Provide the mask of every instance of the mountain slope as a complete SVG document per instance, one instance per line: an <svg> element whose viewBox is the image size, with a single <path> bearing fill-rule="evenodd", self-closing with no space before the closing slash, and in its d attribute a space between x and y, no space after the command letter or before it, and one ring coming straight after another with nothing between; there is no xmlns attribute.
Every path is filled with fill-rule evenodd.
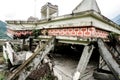
<svg viewBox="0 0 120 80"><path fill-rule="evenodd" d="M5 22L1 21L0 22L0 39L10 39L10 38L6 33L7 27L6 29L7 24Z"/></svg>
<svg viewBox="0 0 120 80"><path fill-rule="evenodd" d="M119 15L114 18L112 20L119 25L120 25L120 15Z"/></svg>
<svg viewBox="0 0 120 80"><path fill-rule="evenodd" d="M5 23L2 21L0 21L0 30L5 31L6 31L6 23Z"/></svg>

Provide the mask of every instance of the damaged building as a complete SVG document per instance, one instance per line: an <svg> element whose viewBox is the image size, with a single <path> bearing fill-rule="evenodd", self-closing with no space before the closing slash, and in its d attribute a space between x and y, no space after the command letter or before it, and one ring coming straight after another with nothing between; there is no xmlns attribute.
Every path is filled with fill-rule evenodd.
<svg viewBox="0 0 120 80"><path fill-rule="evenodd" d="M111 80L120 80L120 65L119 61L120 51L120 29L119 25L118 25L107 18L103 15L102 15L100 10L97 4L96 0L83 0L71 13L71 14L60 16L58 16L58 7L57 5L53 5L50 3L45 4L41 9L41 20L36 19L28 21L20 21L18 20L14 21L10 20L6 21L8 25L8 33L12 35L14 37L19 37L23 35L28 35L29 33L30 37L33 33L32 31L35 30L39 31L39 35L37 38L40 42L41 43L37 45L37 47L32 56L17 68L15 69L13 73L8 76L8 80L12 80L18 78L18 80L24 80L31 76L33 71L37 70L39 65L46 62L49 63L50 69L53 73L52 74L58 78L55 79L62 80ZM116 33L117 37L113 35ZM101 74L104 77L100 77ZM44 70L44 68L39 67ZM32 79L35 80L37 79Z"/></svg>

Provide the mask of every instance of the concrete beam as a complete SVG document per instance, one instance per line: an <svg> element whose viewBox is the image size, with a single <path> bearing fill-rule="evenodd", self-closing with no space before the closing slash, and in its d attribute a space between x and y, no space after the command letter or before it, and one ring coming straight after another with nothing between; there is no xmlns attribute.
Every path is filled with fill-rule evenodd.
<svg viewBox="0 0 120 80"><path fill-rule="evenodd" d="M105 43L100 39L98 39L98 45L100 54L106 63L109 68L113 73L116 79L116 80L120 80L120 64L118 64L116 60L113 56L114 54L111 52L110 51L107 47Z"/></svg>

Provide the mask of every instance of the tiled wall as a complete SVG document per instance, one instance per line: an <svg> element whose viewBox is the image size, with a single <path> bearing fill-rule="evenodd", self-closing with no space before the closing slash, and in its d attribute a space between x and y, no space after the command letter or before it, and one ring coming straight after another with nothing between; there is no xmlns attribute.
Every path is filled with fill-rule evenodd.
<svg viewBox="0 0 120 80"><path fill-rule="evenodd" d="M95 27L85 27L81 28L71 28L57 29L49 29L48 31L48 35L52 35L56 36L60 35L58 36L72 36L85 37L97 37L106 38L108 36L108 32L94 28Z"/></svg>

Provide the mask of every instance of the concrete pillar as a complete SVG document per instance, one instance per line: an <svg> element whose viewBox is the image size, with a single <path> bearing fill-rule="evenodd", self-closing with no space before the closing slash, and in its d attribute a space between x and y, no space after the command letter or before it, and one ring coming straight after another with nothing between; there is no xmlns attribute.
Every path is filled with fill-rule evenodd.
<svg viewBox="0 0 120 80"><path fill-rule="evenodd" d="M77 67L76 71L73 76L73 80L77 80L80 79L81 76L84 72L90 59L92 53L94 48L93 44L92 46L85 46L82 54Z"/></svg>
<svg viewBox="0 0 120 80"><path fill-rule="evenodd" d="M47 6L47 19L50 18L49 6Z"/></svg>

